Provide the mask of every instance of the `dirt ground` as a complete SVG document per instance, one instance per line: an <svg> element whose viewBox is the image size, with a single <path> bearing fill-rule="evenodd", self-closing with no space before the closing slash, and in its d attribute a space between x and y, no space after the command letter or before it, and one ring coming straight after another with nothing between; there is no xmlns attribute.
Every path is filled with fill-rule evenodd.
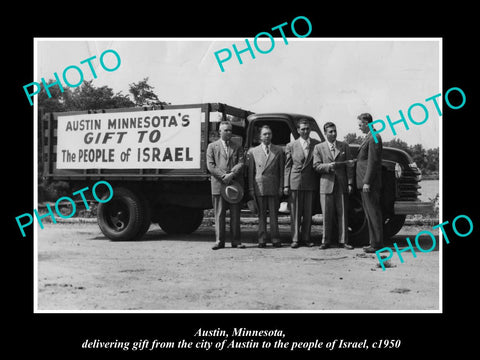
<svg viewBox="0 0 480 360"><path fill-rule="evenodd" d="M153 223L143 241L134 242L113 242L104 237L96 223L59 223L46 225L43 230L38 229L38 258L37 269L38 283L37 302L39 311L63 310L240 310L306 310L311 311L332 310L336 311L405 310L439 310L439 274L440 258L438 232L432 231L431 226L405 226L386 246L393 247L394 241L401 248L405 246L407 236L413 241L420 230L430 230L437 236L437 247L429 253L418 252L415 259L410 252L403 252L404 264L395 253L388 268L383 272L375 254L365 254L361 247L350 250L335 248L320 251L319 247L290 249L289 226L280 225L283 248L273 248L270 243L265 249L256 248L256 225L242 225L242 237L247 249L233 249L228 242L225 249L213 251L214 228L205 223L193 235L169 236ZM312 229L315 241L320 241L322 227L316 224ZM428 236L423 245L424 250L430 248L432 241Z"/></svg>

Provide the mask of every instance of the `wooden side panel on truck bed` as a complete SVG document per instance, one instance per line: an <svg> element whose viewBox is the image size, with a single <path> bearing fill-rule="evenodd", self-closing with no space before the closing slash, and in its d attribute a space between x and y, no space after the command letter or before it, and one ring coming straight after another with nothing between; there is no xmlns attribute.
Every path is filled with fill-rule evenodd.
<svg viewBox="0 0 480 360"><path fill-rule="evenodd" d="M175 105L166 105L155 108L128 108L100 110L95 112L84 111L48 113L42 116L42 160L44 168L43 173L45 177L51 180L93 180L100 179L137 181L142 180L175 179L194 180L204 180L209 177L206 165L205 152L209 142L213 141L218 133L218 122L223 119L235 119L240 133L247 127L246 118L251 112L220 103L203 103L201 104ZM112 128L115 128L112 118L118 113L117 118L121 118L121 113L133 113L141 115L142 112L164 110L170 110L169 114L190 110L200 109L200 119L191 119L200 122L200 137L192 142L184 145L185 147L193 145L199 150L197 157L197 166L188 168L162 168L162 163L157 167L150 163L149 167L140 167L131 168L118 164L120 153L120 145L116 145L123 139L122 130L105 136L106 121L105 117L109 117L108 121L112 121ZM117 163L101 168L87 163L83 169L81 164L76 164L76 168L70 168L64 165L58 166L60 161L65 162L65 151L59 153L58 123L59 117L63 119L78 118L84 114L91 119L93 114L104 117L101 132L99 125L96 129L92 119L82 123L82 127L87 128L91 126L95 130L88 134L89 145L84 147L96 148L100 157L102 144L109 142L112 148L111 159L116 146L118 151L116 155ZM143 149L133 149L129 156L141 158ZM192 154L179 152L180 156L189 156ZM87 142L85 131L80 136ZM109 156L108 152L102 154L103 158ZM84 155L79 153L67 156ZM142 133L142 129L134 129ZM158 140L154 135L153 141ZM149 152L146 156L153 156ZM178 117L177 122L182 120Z"/></svg>

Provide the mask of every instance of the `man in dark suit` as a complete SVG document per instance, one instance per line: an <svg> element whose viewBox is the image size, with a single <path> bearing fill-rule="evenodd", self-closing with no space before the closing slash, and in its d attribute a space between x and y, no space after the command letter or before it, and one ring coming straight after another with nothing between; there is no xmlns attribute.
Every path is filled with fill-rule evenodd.
<svg viewBox="0 0 480 360"><path fill-rule="evenodd" d="M249 189L250 194L256 201L258 209L259 224L258 231L258 247L262 248L266 247L266 235L267 209L270 216L270 227L271 239L274 247L281 247L281 242L279 234L278 219L277 213L279 206L279 200L283 192L284 172L284 154L282 148L271 143L272 137L272 130L267 126L263 126L260 130L260 138L261 144L249 151L248 155Z"/></svg>
<svg viewBox="0 0 480 360"><path fill-rule="evenodd" d="M331 122L327 122L324 126L324 132L327 140L315 146L314 155L314 168L320 175L320 196L323 218L323 242L320 248L325 249L331 246L336 222L338 237L338 246L350 249L354 249L348 242L348 194L353 191L353 163L350 151L349 145L343 142L336 140L337 136L336 126Z"/></svg>
<svg viewBox="0 0 480 360"><path fill-rule="evenodd" d="M369 233L370 246L363 248L366 253L373 253L377 250L383 247L383 222L380 198L380 194L382 183L382 141L380 136L376 134L377 142L373 139L368 124L372 122L372 116L366 112L357 116L359 129L367 135L361 145L357 156L356 177L357 187L361 192L362 202L368 225Z"/></svg>
<svg viewBox="0 0 480 360"><path fill-rule="evenodd" d="M233 248L244 248L240 241L240 203L229 204L221 195L221 187L236 181L243 187L244 152L242 146L231 141L232 133L232 126L230 122L226 121L221 121L219 128L220 139L208 145L206 153L207 167L211 175L211 190L215 221L215 231L216 241L212 249L215 250L225 247L225 219L227 206L230 208L230 227L232 238L231 240Z"/></svg>
<svg viewBox="0 0 480 360"><path fill-rule="evenodd" d="M313 246L311 239L311 226L314 191L318 189L318 177L313 168L313 152L314 148L320 141L310 138L310 125L307 119L300 119L297 124L297 129L300 135L298 139L287 144L285 150L285 157L284 194L290 197L291 228L292 236L291 248L298 248L300 244L308 246Z"/></svg>

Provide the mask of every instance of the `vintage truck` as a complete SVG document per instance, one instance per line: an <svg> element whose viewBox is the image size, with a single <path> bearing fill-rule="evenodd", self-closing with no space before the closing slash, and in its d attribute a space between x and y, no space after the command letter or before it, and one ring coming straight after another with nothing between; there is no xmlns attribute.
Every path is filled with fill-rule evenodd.
<svg viewBox="0 0 480 360"><path fill-rule="evenodd" d="M167 233L193 233L203 221L204 210L212 208L209 173L206 164L205 153L208 143L217 139L220 120L229 119L233 125L233 140L242 144L246 151L259 143L259 128L268 123L274 135L273 143L283 146L298 137L296 122L300 117L307 118L311 124L311 136L323 141L324 137L315 119L310 116L285 113L255 113L221 103L202 103L185 105L165 105L161 107L113 109L97 111L84 111L42 114L42 147L43 175L46 181L67 181L73 191L102 180L108 181L114 190L114 196L109 202L99 204L97 214L99 227L105 236L112 240L137 240L142 238L152 223L156 223ZM386 236L393 236L402 228L407 214L420 214L432 211L433 205L418 200L421 177L421 172L408 154L401 150L385 147L383 153L383 182L382 203ZM350 237L355 245L361 245L368 241L368 231L359 193L355 191L350 197L349 225ZM350 144L355 159L358 150L358 145ZM317 197L315 213L322 213ZM248 200L249 192L245 192L244 204Z"/></svg>

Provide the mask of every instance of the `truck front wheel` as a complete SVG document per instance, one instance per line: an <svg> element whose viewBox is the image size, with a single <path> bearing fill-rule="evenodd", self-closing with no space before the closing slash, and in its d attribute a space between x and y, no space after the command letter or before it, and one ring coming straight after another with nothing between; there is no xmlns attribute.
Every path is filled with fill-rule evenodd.
<svg viewBox="0 0 480 360"><path fill-rule="evenodd" d="M348 224L349 230L349 240L353 246L360 246L369 245L369 237L368 226L362 203L360 192L350 195L349 204ZM384 240L392 237L398 233L405 223L406 215L395 215L389 218L385 219L384 218L383 231Z"/></svg>
<svg viewBox="0 0 480 360"><path fill-rule="evenodd" d="M364 211L360 192L355 192L349 196L348 219L348 238L351 245L355 246L359 246L368 245L369 241L368 232L368 225L366 217Z"/></svg>
<svg viewBox="0 0 480 360"><path fill-rule="evenodd" d="M158 216L158 225L168 234L189 234L195 231L201 224L203 220L203 209L190 208L179 206L170 206L161 209L156 215Z"/></svg>
<svg viewBox="0 0 480 360"><path fill-rule="evenodd" d="M126 188L119 187L114 190L114 194L111 200L105 203L100 203L98 209L97 218L99 226L103 234L110 239L116 241L123 241L136 240L144 235L150 223L149 213L147 203L142 196Z"/></svg>
<svg viewBox="0 0 480 360"><path fill-rule="evenodd" d="M384 237L386 238L390 238L397 234L402 228L404 224L406 219L406 215L395 215L390 218L387 219L384 224Z"/></svg>

